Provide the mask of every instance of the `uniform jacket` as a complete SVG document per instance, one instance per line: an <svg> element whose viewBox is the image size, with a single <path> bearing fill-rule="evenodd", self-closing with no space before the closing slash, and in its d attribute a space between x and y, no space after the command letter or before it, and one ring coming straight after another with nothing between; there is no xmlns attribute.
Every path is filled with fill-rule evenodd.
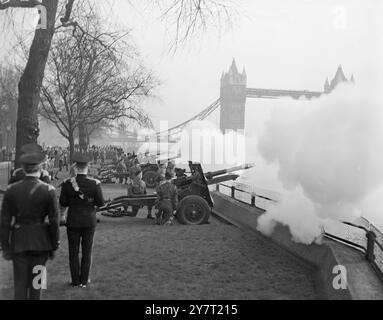
<svg viewBox="0 0 383 320"><path fill-rule="evenodd" d="M95 227L97 224L96 211L96 207L100 207L104 205L105 202L103 196L100 181L91 178L86 175L80 174L63 182L60 198L60 204L64 207L69 207L67 219L67 227L80 228L84 228ZM78 187L78 191L74 189Z"/></svg>
<svg viewBox="0 0 383 320"><path fill-rule="evenodd" d="M146 185L144 181L140 179L133 179L131 183L128 186L128 196L133 196L139 194L145 194L147 193L146 189Z"/></svg>
<svg viewBox="0 0 383 320"><path fill-rule="evenodd" d="M157 203L159 203L164 200L170 200L172 203L173 208L176 209L178 204L178 198L177 189L175 185L170 181L166 181L162 183L156 188L157 196Z"/></svg>
<svg viewBox="0 0 383 320"><path fill-rule="evenodd" d="M123 162L119 162L116 167L117 174L118 173L122 173L127 171L125 164Z"/></svg>
<svg viewBox="0 0 383 320"><path fill-rule="evenodd" d="M55 190L53 186L49 185L34 177L27 176L23 180L9 186L4 196L1 213L0 226L0 238L3 250L18 253L29 251L52 251L57 250L59 241L59 209ZM47 217L49 223L45 223Z"/></svg>

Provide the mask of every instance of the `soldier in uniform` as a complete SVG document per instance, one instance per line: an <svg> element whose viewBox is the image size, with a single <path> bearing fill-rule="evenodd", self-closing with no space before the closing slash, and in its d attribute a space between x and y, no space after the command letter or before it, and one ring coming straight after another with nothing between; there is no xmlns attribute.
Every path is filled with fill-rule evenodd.
<svg viewBox="0 0 383 320"><path fill-rule="evenodd" d="M128 196L131 197L135 195L146 194L147 194L146 185L144 181L142 179L142 172L139 166L136 166L134 171L131 172L132 176L131 182L128 185ZM148 212L147 219L154 219L152 216L152 207L148 205ZM132 206L133 216L136 216L140 207L138 206Z"/></svg>
<svg viewBox="0 0 383 320"><path fill-rule="evenodd" d="M0 238L4 259L13 261L15 300L39 300L41 296L41 289L45 289L46 279L45 265L49 258L54 259L54 253L59 247L59 212L56 194L54 187L43 182L39 178L41 174L40 169L40 164L44 159L44 155L40 153L25 153L19 158L26 176L22 180L9 186L3 200L0 223ZM47 216L49 223L45 222Z"/></svg>
<svg viewBox="0 0 383 320"><path fill-rule="evenodd" d="M61 206L68 207L68 210L66 222L69 252L69 260L71 276L71 285L75 287L79 286L85 288L88 283L92 257L92 251L93 241L97 223L96 208L104 205L104 200L100 181L88 177L88 164L90 160L87 156L80 154L75 154L73 160L76 165L76 176L68 179L63 183L60 199ZM79 257L80 243L82 256L81 263Z"/></svg>
<svg viewBox="0 0 383 320"><path fill-rule="evenodd" d="M165 181L166 181L165 174L166 176L166 168L165 164L159 161L158 162L158 167L156 181L157 186L158 186Z"/></svg>
<svg viewBox="0 0 383 320"><path fill-rule="evenodd" d="M116 170L119 183L122 184L126 178L127 181L127 168L125 164L123 159L120 159L116 167Z"/></svg>
<svg viewBox="0 0 383 320"><path fill-rule="evenodd" d="M175 185L170 181L173 177L172 173L167 172L165 175L165 181L161 183L156 189L157 195L157 199L156 206L158 210L156 223L159 224L172 225L174 218L174 212L176 211L178 203L178 198L177 189Z"/></svg>
<svg viewBox="0 0 383 320"><path fill-rule="evenodd" d="M24 154L29 154L34 153L43 154L43 150L41 146L40 146L36 144L33 143L25 145L21 148L21 153ZM12 184L22 180L25 178L26 174L23 168L22 167L13 171L10 179L9 184ZM40 167L40 175L39 179L44 182L49 184L51 181L50 177L49 172L44 169L42 165ZM42 162L42 164L45 160L45 156Z"/></svg>
<svg viewBox="0 0 383 320"><path fill-rule="evenodd" d="M175 162L173 160L169 160L167 164L166 171L167 172L171 174L173 177L175 173Z"/></svg>

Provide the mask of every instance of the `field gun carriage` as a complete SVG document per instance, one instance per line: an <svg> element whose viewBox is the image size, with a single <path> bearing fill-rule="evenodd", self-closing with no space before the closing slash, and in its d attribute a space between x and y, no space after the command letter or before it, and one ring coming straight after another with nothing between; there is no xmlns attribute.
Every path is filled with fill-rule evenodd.
<svg viewBox="0 0 383 320"><path fill-rule="evenodd" d="M234 172L251 169L253 165L247 164L240 166L222 170L204 173L200 163L189 162L190 173L185 171L187 170L176 168L176 177L171 182L177 187L178 195L178 206L176 214L176 218L181 224L190 225L199 225L208 223L211 211L214 205L213 199L210 194L209 186L231 180L235 180L240 176ZM154 206L157 198L156 194L151 194L119 197L109 201L103 207L99 208L99 212L102 212L124 208L131 206Z"/></svg>

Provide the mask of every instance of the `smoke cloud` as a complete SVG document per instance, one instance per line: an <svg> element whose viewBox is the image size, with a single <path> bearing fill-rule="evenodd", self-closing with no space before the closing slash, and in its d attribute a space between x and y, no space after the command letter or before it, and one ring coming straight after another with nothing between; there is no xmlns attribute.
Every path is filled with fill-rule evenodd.
<svg viewBox="0 0 383 320"><path fill-rule="evenodd" d="M382 96L378 89L359 85L342 84L332 93L311 101L292 102L291 100L284 100L278 103L278 107L273 107L260 135L257 144L257 152L264 158L266 167L274 166L277 171L276 176L282 185L283 199L279 205L271 207L265 215L259 219L259 230L267 234L271 232L276 221L289 226L294 240L305 243L316 241L320 235L323 219L347 220L351 221L362 215L378 225L383 225L383 111ZM256 180L257 174L252 178Z"/></svg>

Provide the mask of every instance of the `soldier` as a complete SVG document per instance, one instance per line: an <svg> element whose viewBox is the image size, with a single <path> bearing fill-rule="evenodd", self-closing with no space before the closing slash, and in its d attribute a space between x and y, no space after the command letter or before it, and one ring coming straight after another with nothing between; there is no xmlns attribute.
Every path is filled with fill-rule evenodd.
<svg viewBox="0 0 383 320"><path fill-rule="evenodd" d="M135 195L146 194L147 194L145 182L142 179L142 172L139 166L137 167L136 167L135 171L132 171L132 177L131 181L128 186L128 196L131 197ZM148 212L147 219L154 219L154 217L152 217L152 207L148 205ZM140 207L138 206L132 206L133 216L136 216Z"/></svg>
<svg viewBox="0 0 383 320"><path fill-rule="evenodd" d="M162 182L156 189L157 195L157 199L156 206L158 210L156 223L158 224L173 225L174 213L177 209L178 201L177 189L175 185L170 181L173 177L172 173L166 172L165 177L166 181Z"/></svg>
<svg viewBox="0 0 383 320"><path fill-rule="evenodd" d="M20 158L25 174L24 179L9 186L4 196L1 213L0 228L0 238L4 259L13 261L15 300L41 300L41 289L46 289L46 271L45 266L48 258L53 259L54 253L59 247L59 212L56 194L54 187L41 181L40 163L45 159L41 153L25 153ZM44 223L47 216L49 223Z"/></svg>
<svg viewBox="0 0 383 320"><path fill-rule="evenodd" d="M158 167L156 181L157 186L158 186L167 179L165 179L166 172L166 168L165 164L159 161L158 162Z"/></svg>
<svg viewBox="0 0 383 320"><path fill-rule="evenodd" d="M21 148L21 153L24 154L30 154L34 153L43 154L43 150L41 146L40 146L36 144L33 143L25 145ZM12 172L12 175L10 179L9 184L12 184L20 181L24 179L26 175L26 174L23 168L18 168ZM44 167L43 164L45 160L45 156L44 158L41 165L40 166L40 180L44 182L49 184L51 181L49 173Z"/></svg>
<svg viewBox="0 0 383 320"><path fill-rule="evenodd" d="M68 179L63 183L60 199L60 204L64 207L69 207L66 222L68 240L69 254L69 260L71 276L71 286L75 287L79 286L85 288L88 283L92 257L92 249L94 236L97 223L96 208L104 205L104 200L100 181L88 177L88 164L90 160L87 156L80 154L75 154L73 160L76 165L76 176ZM80 243L81 247L82 256L80 265L79 255Z"/></svg>
<svg viewBox="0 0 383 320"><path fill-rule="evenodd" d="M167 164L166 171L167 172L171 174L173 177L175 173L175 162L171 160L169 160Z"/></svg>
<svg viewBox="0 0 383 320"><path fill-rule="evenodd" d="M123 183L127 173L127 169L123 160L124 159L120 159L116 167L116 170L119 182L121 184Z"/></svg>

